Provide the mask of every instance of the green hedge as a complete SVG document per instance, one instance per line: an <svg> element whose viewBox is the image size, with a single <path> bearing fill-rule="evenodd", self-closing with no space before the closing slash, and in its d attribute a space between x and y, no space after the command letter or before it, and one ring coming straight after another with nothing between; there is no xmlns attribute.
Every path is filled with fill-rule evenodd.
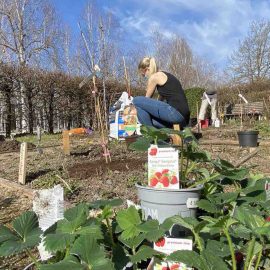
<svg viewBox="0 0 270 270"><path fill-rule="evenodd" d="M190 118L196 118L197 116L197 102L198 104L198 111L200 108L201 102L201 98L203 93L205 90L205 89L197 87L193 87L195 88L190 88L185 90L185 95L186 95L190 110L191 114Z"/></svg>

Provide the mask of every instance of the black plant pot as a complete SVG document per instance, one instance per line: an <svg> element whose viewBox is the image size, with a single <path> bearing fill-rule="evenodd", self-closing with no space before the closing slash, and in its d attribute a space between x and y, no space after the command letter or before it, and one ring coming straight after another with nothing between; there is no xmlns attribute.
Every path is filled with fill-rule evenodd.
<svg viewBox="0 0 270 270"><path fill-rule="evenodd" d="M240 131L236 133L238 134L239 145L242 147L257 147L258 145L258 137L259 131Z"/></svg>

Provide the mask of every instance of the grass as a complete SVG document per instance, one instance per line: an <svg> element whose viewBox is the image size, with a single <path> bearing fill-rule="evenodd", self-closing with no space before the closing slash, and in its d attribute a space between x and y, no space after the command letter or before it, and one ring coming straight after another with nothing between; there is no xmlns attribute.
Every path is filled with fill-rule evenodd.
<svg viewBox="0 0 270 270"><path fill-rule="evenodd" d="M61 142L62 138L62 134L60 133L56 134L42 134L41 137L40 146L44 147L45 146L59 145ZM16 137L16 140L20 142L24 142L36 144L37 145L38 143L38 139L36 135L23 135L25 136L20 136Z"/></svg>

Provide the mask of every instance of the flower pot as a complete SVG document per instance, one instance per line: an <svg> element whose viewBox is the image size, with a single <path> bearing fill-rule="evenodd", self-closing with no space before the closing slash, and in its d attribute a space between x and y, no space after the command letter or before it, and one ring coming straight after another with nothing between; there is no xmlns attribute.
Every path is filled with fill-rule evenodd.
<svg viewBox="0 0 270 270"><path fill-rule="evenodd" d="M259 131L240 131L236 133L238 134L239 145L242 147L257 147L258 145L258 137Z"/></svg>
<svg viewBox="0 0 270 270"><path fill-rule="evenodd" d="M171 217L175 215L179 215L183 217L195 217L197 212L196 202L199 200L202 186L194 188L186 189L162 189L154 188L143 186L136 184L138 192L138 196L141 202L141 206L143 213L144 219L157 219L161 223L167 218ZM171 236L177 237L184 231L179 229L171 231Z"/></svg>

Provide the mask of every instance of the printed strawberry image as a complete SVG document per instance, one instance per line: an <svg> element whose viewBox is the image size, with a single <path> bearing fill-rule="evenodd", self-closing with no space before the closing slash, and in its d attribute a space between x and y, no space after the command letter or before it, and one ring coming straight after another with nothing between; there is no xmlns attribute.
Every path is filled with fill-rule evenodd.
<svg viewBox="0 0 270 270"><path fill-rule="evenodd" d="M162 176L162 179L161 177L160 181L163 185L164 187L168 187L169 185L169 178L166 176Z"/></svg>
<svg viewBox="0 0 270 270"><path fill-rule="evenodd" d="M157 185L158 181L156 178L152 178L150 181L150 186L154 187L155 186Z"/></svg>
<svg viewBox="0 0 270 270"><path fill-rule="evenodd" d="M151 148L151 149L149 153L150 155L155 156L157 154L157 150L159 149L156 148Z"/></svg>
<svg viewBox="0 0 270 270"><path fill-rule="evenodd" d="M178 182L178 180L176 176L172 176L170 183L173 184L177 184Z"/></svg>
<svg viewBox="0 0 270 270"><path fill-rule="evenodd" d="M163 169L162 172L162 174L167 174L169 171L169 169Z"/></svg>
<svg viewBox="0 0 270 270"><path fill-rule="evenodd" d="M178 270L180 266L179 264L173 264L172 266L171 264L170 270Z"/></svg>
<svg viewBox="0 0 270 270"><path fill-rule="evenodd" d="M163 238L161 238L157 241L155 243L156 246L159 247L163 247L165 244L165 238L161 237Z"/></svg>
<svg viewBox="0 0 270 270"><path fill-rule="evenodd" d="M155 175L158 179L161 178L162 174L161 172L156 172Z"/></svg>

